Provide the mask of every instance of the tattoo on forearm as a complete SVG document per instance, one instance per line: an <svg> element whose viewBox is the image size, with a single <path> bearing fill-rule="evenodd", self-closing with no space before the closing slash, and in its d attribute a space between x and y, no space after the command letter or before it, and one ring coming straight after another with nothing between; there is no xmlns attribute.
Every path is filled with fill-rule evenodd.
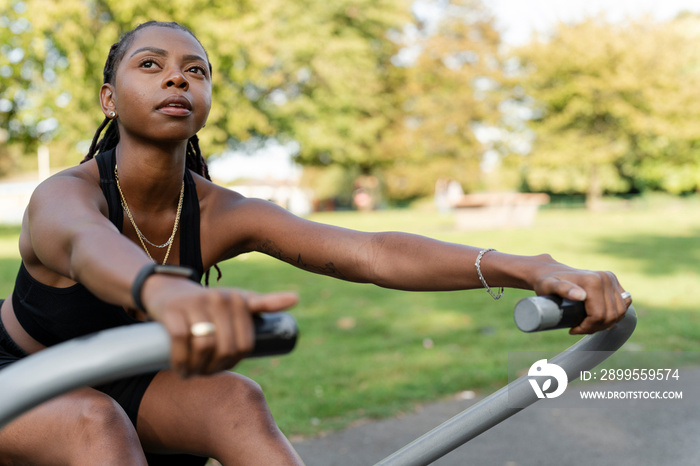
<svg viewBox="0 0 700 466"><path fill-rule="evenodd" d="M261 252L302 269L315 273L342 279L348 279L343 273L338 270L333 262L329 262L323 265L316 265L305 262L299 253L296 258L285 255L271 240L266 240L265 242L261 243L258 249Z"/></svg>

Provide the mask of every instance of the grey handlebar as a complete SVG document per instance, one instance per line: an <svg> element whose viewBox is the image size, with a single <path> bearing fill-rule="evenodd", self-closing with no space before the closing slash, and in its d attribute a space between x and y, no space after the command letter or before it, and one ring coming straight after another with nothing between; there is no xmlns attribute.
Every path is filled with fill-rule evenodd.
<svg viewBox="0 0 700 466"><path fill-rule="evenodd" d="M374 466L420 466L429 464L503 421L530 405L539 400L532 388L526 374L445 422L379 462ZM582 370L590 370L605 360L616 351L627 341L634 331L637 319L634 309L631 305L624 317L618 324L610 328L585 337L558 355L551 359L550 363L558 365L566 372L569 381L577 379ZM545 314L549 319L541 319L547 322L547 326L554 320L550 313L561 314L560 310L553 311L550 305L545 303ZM526 328L539 327L538 319L526 319Z"/></svg>
<svg viewBox="0 0 700 466"><path fill-rule="evenodd" d="M517 326L523 332L533 332L564 328L571 328L580 324L586 316L585 306L583 302L579 301L573 301L555 296L535 296L522 299L516 305L514 309L514 319Z"/></svg>
<svg viewBox="0 0 700 466"><path fill-rule="evenodd" d="M96 385L117 379L168 367L170 343L169 335L160 324L149 323L113 329L63 343L16 362L0 372L0 428L23 412L44 401L78 387ZM429 432L383 460L377 465L426 465L441 457L538 400L529 383L527 376L523 376ZM559 365L567 374L568 380L575 380L582 370L589 370L598 365L623 345L634 331L637 319L634 309L630 306L623 320L613 327L583 338L566 350L551 359L551 363ZM293 337L296 342L296 325L292 318L291 325L288 319L282 328L294 328ZM525 328L539 328L527 319Z"/></svg>
<svg viewBox="0 0 700 466"><path fill-rule="evenodd" d="M16 362L0 371L0 428L25 411L42 402L82 386L93 386L122 378L163 369L169 367L170 336L160 323L145 323L115 328L65 342L46 349ZM296 322L290 314L283 312L257 315L253 318L256 336L255 348L249 357L288 353L294 348L298 334Z"/></svg>

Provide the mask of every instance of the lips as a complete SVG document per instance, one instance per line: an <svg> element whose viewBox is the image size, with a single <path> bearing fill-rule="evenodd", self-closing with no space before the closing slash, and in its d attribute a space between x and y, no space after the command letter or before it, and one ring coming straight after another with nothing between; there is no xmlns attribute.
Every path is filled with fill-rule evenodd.
<svg viewBox="0 0 700 466"><path fill-rule="evenodd" d="M167 98L160 103L155 109L169 114L176 115L188 115L192 110L192 106L189 100L183 96L172 95Z"/></svg>

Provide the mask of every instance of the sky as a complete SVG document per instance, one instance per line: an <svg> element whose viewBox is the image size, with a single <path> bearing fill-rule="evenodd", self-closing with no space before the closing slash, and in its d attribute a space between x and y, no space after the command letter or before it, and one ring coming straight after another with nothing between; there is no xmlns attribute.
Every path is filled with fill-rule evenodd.
<svg viewBox="0 0 700 466"><path fill-rule="evenodd" d="M700 1L696 0L482 0L494 13L503 40L510 45L520 45L528 42L533 31L546 33L554 27L559 21L570 22L579 22L587 17L603 14L611 21L619 21L648 14L659 20L671 19L684 10L700 13Z"/></svg>
<svg viewBox="0 0 700 466"><path fill-rule="evenodd" d="M209 168L210 175L218 181L229 182L239 179L278 180L284 180L297 179L301 174L301 169L291 159L291 155L299 150L297 143L282 144L271 138L258 150L252 156L250 151L243 150L233 151L218 157L212 157L207 161Z"/></svg>
<svg viewBox="0 0 700 466"><path fill-rule="evenodd" d="M527 43L534 31L546 33L555 27L558 22L579 22L587 17L603 14L611 21L619 21L648 14L659 20L668 20L685 10L700 13L700 0L482 0L494 13L497 25L505 43L515 46ZM212 175L224 181L230 181L238 177L286 179L299 175L299 169L291 162L288 151L278 144L271 144L258 155L253 156L242 153L234 153L211 161L210 166ZM435 8L435 3L416 0L416 4L422 5L421 13L429 15L440 8Z"/></svg>

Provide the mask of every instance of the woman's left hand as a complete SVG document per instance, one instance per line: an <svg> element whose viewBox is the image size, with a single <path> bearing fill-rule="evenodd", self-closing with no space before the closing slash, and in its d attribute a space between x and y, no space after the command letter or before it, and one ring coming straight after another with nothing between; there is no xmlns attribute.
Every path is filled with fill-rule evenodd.
<svg viewBox="0 0 700 466"><path fill-rule="evenodd" d="M593 271L576 269L554 261L550 256L545 256L547 260L539 267L533 287L534 291L539 295L557 295L575 301L583 301L588 315L580 325L571 329L570 334L590 334L610 327L622 320L632 301L630 297L622 297L625 292L614 273L606 271Z"/></svg>

